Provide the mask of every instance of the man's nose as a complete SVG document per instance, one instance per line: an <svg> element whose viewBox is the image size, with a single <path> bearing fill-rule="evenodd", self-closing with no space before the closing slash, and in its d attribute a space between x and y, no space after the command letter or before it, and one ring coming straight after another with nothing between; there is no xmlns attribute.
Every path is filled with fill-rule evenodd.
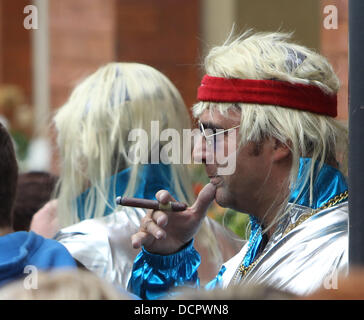
<svg viewBox="0 0 364 320"><path fill-rule="evenodd" d="M213 146L207 141L203 135L199 135L195 140L194 143L193 154L192 154L194 162L194 163L198 163L211 164L214 162L214 157Z"/></svg>

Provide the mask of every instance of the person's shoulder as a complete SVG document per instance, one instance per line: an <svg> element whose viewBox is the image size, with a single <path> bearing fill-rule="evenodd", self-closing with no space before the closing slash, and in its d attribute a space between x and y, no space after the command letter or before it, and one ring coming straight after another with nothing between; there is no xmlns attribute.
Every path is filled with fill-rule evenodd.
<svg viewBox="0 0 364 320"><path fill-rule="evenodd" d="M33 252L30 259L38 263L42 266L46 267L55 266L77 266L74 260L66 248L62 244L57 241L52 239L48 239L33 232L29 232L29 236L34 238Z"/></svg>
<svg viewBox="0 0 364 320"><path fill-rule="evenodd" d="M145 216L146 212L146 210L144 209L132 207L123 207L119 206L110 214L104 217L100 218L103 222L110 226L111 225L115 226L116 225L124 227L127 226L135 226L139 228L141 219Z"/></svg>
<svg viewBox="0 0 364 320"><path fill-rule="evenodd" d="M102 232L103 229L105 229L105 224L100 221L100 219L94 218L93 219L89 219L83 220L74 224L63 228L58 232L54 238L55 239L59 241L60 240L66 237L73 236L81 235L84 236L91 233L98 233Z"/></svg>
<svg viewBox="0 0 364 320"><path fill-rule="evenodd" d="M59 250L63 250L64 248L64 246L57 241L53 239L46 238L42 236L35 233L34 233L36 236L39 243L39 249Z"/></svg>
<svg viewBox="0 0 364 320"><path fill-rule="evenodd" d="M348 201L339 204L331 207L326 208L320 211L314 215L312 220L317 220L317 222L328 221L326 222L330 224L341 225L341 229L347 233L347 228L349 217L348 213L349 213Z"/></svg>
<svg viewBox="0 0 364 320"><path fill-rule="evenodd" d="M139 227L140 221L145 215L145 211L139 208L123 207L118 207L111 213L105 216L96 218L88 219L79 222L61 229L54 238L58 241L62 241L67 238L71 237L80 236L92 235L94 237L103 236L104 234L108 234L110 227L115 228L120 228Z"/></svg>

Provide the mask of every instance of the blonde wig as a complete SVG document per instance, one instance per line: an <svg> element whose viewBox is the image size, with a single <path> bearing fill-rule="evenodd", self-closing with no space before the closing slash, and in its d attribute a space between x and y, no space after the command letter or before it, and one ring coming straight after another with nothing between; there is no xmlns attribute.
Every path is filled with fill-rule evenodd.
<svg viewBox="0 0 364 320"><path fill-rule="evenodd" d="M58 111L54 118L54 122L58 133L58 144L62 163L57 195L59 218L63 226L78 222L76 197L89 188L85 202L85 218L96 218L102 216L106 207L114 208L114 204L107 201L110 188L116 188L110 185L109 178L124 169L131 167L130 178L124 195L132 196L136 190L138 182L137 175L141 165L131 163L129 153L131 146L140 148L142 153L149 155L152 147L160 148L159 141L151 141L151 136L159 137L160 131L167 128L174 128L182 136L183 129L191 128L191 123L189 115L183 100L178 91L168 78L158 71L150 66L134 63L111 63L104 66L88 77L74 89L69 99ZM171 164L171 177L173 188L179 200L190 204L193 200L191 184L186 165ZM130 131L136 128L144 129L148 134L149 138L148 150L143 149L142 141L132 142L128 139ZM152 121L158 121L159 128L150 126Z"/></svg>
<svg viewBox="0 0 364 320"><path fill-rule="evenodd" d="M259 143L268 137L274 137L289 147L292 155L292 166L288 182L289 188L295 188L297 182L303 187L309 180L310 204L313 200L313 185L316 174L325 162L337 166L338 154L340 158L339 169L346 175L347 166L347 146L348 140L347 127L331 117L281 107L274 105L263 105L243 103L223 103L199 102L194 107L194 116L199 117L204 110L217 110L224 115L230 109L237 109L241 111L240 134L240 146L244 146L249 141ZM282 33L254 33L250 30L234 40L229 39L221 46L213 48L205 59L204 66L207 74L211 76L230 78L287 81L293 83L309 84L317 86L327 93L337 93L339 86L339 81L331 66L324 57L302 46L289 42L291 35ZM297 181L300 157L308 157L312 158L310 169L301 181ZM273 226L284 212L283 209L272 224ZM319 162L318 171L315 167L315 162ZM282 207L287 207L288 197Z"/></svg>

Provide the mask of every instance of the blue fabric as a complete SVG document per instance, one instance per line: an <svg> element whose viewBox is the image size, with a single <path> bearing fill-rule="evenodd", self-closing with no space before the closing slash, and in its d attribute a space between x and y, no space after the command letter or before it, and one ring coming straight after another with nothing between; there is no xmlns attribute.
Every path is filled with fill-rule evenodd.
<svg viewBox="0 0 364 320"><path fill-rule="evenodd" d="M251 215L250 214L251 231L248 242L248 249L243 261L243 265L246 267L250 265L254 260L256 256L260 246L262 239L262 227L259 222L257 218Z"/></svg>
<svg viewBox="0 0 364 320"><path fill-rule="evenodd" d="M297 198L296 204L298 204L316 209L324 205L327 201L340 194L348 190L348 186L345 178L340 171L331 166L324 164L318 173L318 163L316 163L314 172L313 199L312 204L310 204L309 197L309 182L305 184L304 188L302 188L305 177L310 174L311 158L300 158L300 166L297 181L295 188L291 192L289 202L294 202Z"/></svg>
<svg viewBox="0 0 364 320"><path fill-rule="evenodd" d="M205 285L205 288L206 290L210 290L216 288L221 287L222 281L222 276L226 270L226 267L223 265L218 273L218 274L215 278Z"/></svg>
<svg viewBox="0 0 364 320"><path fill-rule="evenodd" d="M0 237L0 285L2 285L9 281L14 280L22 276L25 276L24 269L27 265L35 266L38 270L46 270L56 268L76 268L76 264L75 261L64 246L55 240L47 239L33 232L20 231L8 234Z"/></svg>
<svg viewBox="0 0 364 320"><path fill-rule="evenodd" d="M171 288L185 283L186 279L198 279L197 274L197 269L199 265L200 257L193 254L189 254L190 245L177 253L179 257L178 264L172 262L170 256L164 256L152 255L153 259L150 258L151 254L144 250L138 255L133 267L133 272L129 284L129 289L134 293L144 299L152 299L159 298ZM302 189L304 189L295 203L316 209L320 207L330 199L348 189L344 176L336 169L324 164L319 173L315 172L314 195L312 204L309 203L309 183L303 187L305 173L309 172L311 159L307 158L301 158L297 182L291 193L289 201L293 202L299 194ZM248 242L248 249L243 261L244 266L249 266L255 259L262 240L262 227L256 217L250 216L251 226L251 233ZM204 288L211 289L221 286L222 281L222 277L226 269L223 266L216 278L209 282ZM186 270L195 271L197 275L188 273L188 278L185 278L186 274ZM196 286L199 284L196 280Z"/></svg>
<svg viewBox="0 0 364 320"><path fill-rule="evenodd" d="M131 278L135 280L128 283L128 290L138 296L150 300L158 299L165 296L167 290L172 287L184 285L184 286L199 287L199 281L197 273L197 270L200 264L200 256L193 246L193 240L191 240L183 250L173 254L164 256L150 253L143 248L134 261L133 269Z"/></svg>
<svg viewBox="0 0 364 320"><path fill-rule="evenodd" d="M137 188L134 197L148 199L155 199L155 194L162 189L168 190L174 198L178 200L173 189L171 182L171 171L170 166L161 163L159 164L144 164L138 173ZM108 203L110 205L105 207L104 216L105 216L113 212L115 208L115 197L123 195L127 187L130 178L131 168L128 168L111 177L109 181L110 189L109 187ZM77 198L77 207L78 217L81 221L85 219L85 203L89 190L87 190ZM114 184L115 186L115 193L114 190ZM94 214L90 217L93 218Z"/></svg>

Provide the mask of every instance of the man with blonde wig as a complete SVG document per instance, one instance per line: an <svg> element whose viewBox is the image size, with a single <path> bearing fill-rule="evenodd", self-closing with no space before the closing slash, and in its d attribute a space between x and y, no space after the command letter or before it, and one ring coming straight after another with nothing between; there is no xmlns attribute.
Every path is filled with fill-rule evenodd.
<svg viewBox="0 0 364 320"><path fill-rule="evenodd" d="M110 63L99 69L76 86L69 99L58 111L54 119L62 163L56 205L49 203L58 210L59 223L62 228L55 238L63 244L78 262L104 279L118 286L126 288L134 259L138 251L132 248L129 240L131 235L138 230L140 221L146 213L143 209L117 206L115 200L119 196L153 199L158 189L166 189L177 199L186 203L193 203L192 184L187 166L183 164L162 162L159 157L168 140L160 141L161 132L170 127L182 136L182 131L191 127L191 120L180 93L167 77L152 67L136 63ZM206 283L217 271L225 258L233 256L238 250L238 243L226 235L218 223L206 218L198 238L198 245L206 257L204 276ZM32 223L32 229L41 233L45 231L51 238L57 230L56 226L50 233L49 214L53 209L46 209L37 214ZM228 250L221 251L222 243L228 246Z"/></svg>
<svg viewBox="0 0 364 320"><path fill-rule="evenodd" d="M331 286L340 271L346 272L348 257L348 207L347 203L348 189L345 181L347 137L347 130L335 118L337 111L337 94L339 82L330 65L324 57L302 46L291 43L287 34L277 33L257 33L247 32L235 40L229 40L221 46L213 48L205 59L206 73L198 90L198 102L194 107L194 112L205 140L194 147L194 157L203 159L210 181L201 192L193 206L182 212L149 211L143 220L139 232L132 236L133 247L142 249L134 263L132 276L129 282L129 290L143 298L157 298L173 287L181 285L198 286L199 255L193 247L193 238L213 198L222 206L250 214L251 226L250 238L239 253L223 265L216 278L208 284L207 288L224 287L238 283L265 285L300 295L308 294L321 286ZM218 175L219 164L207 161L213 156L217 156L221 153L228 153L230 157L236 157L236 170L232 175ZM164 204L174 199L167 191L161 190L155 197ZM228 147L229 143L235 144L232 152Z"/></svg>

